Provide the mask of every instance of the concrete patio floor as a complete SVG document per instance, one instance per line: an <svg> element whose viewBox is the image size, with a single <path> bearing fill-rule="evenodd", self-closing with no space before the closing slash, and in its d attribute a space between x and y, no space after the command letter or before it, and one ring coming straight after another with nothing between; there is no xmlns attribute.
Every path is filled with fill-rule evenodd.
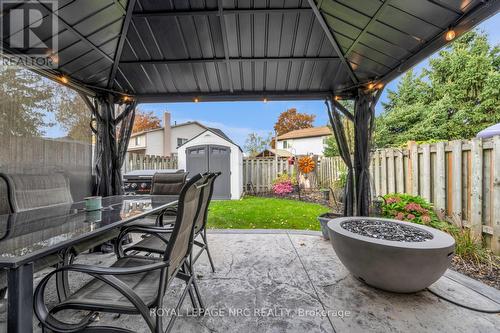
<svg viewBox="0 0 500 333"><path fill-rule="evenodd" d="M462 308L440 299L427 291L406 295L388 293L368 286L351 276L337 258L329 242L324 240L315 232L269 231L210 231L209 242L217 270L212 274L204 254L196 266L200 289L209 313L200 318L189 314L190 304L188 297L174 327L173 332L356 332L497 332L500 325L500 315L480 313ZM431 288L462 302L487 309L498 309L500 305L500 292L462 275L450 271ZM122 326L137 332L149 332L140 317L103 315L98 323ZM76 260L81 263L108 265L114 259L112 254L83 254ZM175 283L165 297L165 309L173 308L180 289L180 283ZM74 285L82 283L82 278L72 278ZM489 297L485 298L469 287ZM41 331L39 327L35 326L37 332ZM40 272L38 278L45 274Z"/></svg>

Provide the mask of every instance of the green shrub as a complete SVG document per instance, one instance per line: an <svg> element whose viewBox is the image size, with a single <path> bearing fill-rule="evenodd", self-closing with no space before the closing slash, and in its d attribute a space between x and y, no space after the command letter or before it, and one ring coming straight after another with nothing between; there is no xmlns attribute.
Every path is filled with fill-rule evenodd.
<svg viewBox="0 0 500 333"><path fill-rule="evenodd" d="M494 257L489 250L485 249L481 246L481 242L473 238L469 229L462 226L458 227L445 221L440 220L434 211L433 206L424 199L418 196L414 196L407 194L389 194L384 196L385 202L383 206L383 217L392 218L427 225L448 233L455 239L455 255L464 260L470 260L476 263L486 263L492 265L496 265Z"/></svg>
<svg viewBox="0 0 500 333"><path fill-rule="evenodd" d="M339 173L339 178L334 181L333 180L332 187L334 188L343 189L345 186L347 182L347 172L345 171L343 171Z"/></svg>
<svg viewBox="0 0 500 333"><path fill-rule="evenodd" d="M288 173L284 173L282 174L278 174L278 177L273 180L273 185L279 184L280 183L289 182L293 185L297 185L297 181L296 177L292 174L293 175L289 175Z"/></svg>

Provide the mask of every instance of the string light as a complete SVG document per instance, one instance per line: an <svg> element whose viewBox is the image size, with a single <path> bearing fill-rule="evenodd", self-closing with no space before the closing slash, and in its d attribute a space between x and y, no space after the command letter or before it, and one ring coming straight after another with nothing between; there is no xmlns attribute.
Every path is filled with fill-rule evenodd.
<svg viewBox="0 0 500 333"><path fill-rule="evenodd" d="M384 83L380 83L375 87L378 89L382 89L384 85L382 84Z"/></svg>
<svg viewBox="0 0 500 333"><path fill-rule="evenodd" d="M267 103L268 99L267 101L267 98L264 98L263 101L265 103Z"/></svg>
<svg viewBox="0 0 500 333"><path fill-rule="evenodd" d="M341 100L341 97L339 96L335 96L334 98L336 101Z"/></svg>
<svg viewBox="0 0 500 333"><path fill-rule="evenodd" d="M62 83L67 84L69 81L69 79L65 76L60 76L59 78Z"/></svg>
<svg viewBox="0 0 500 333"><path fill-rule="evenodd" d="M197 103L199 102L199 100L196 96L196 98L194 98L194 102Z"/></svg>
<svg viewBox="0 0 500 333"><path fill-rule="evenodd" d="M372 83L371 82L368 86L368 89L371 90L374 88L374 84Z"/></svg>
<svg viewBox="0 0 500 333"><path fill-rule="evenodd" d="M133 100L133 98L129 96L125 95L122 97L123 102L129 102Z"/></svg>
<svg viewBox="0 0 500 333"><path fill-rule="evenodd" d="M447 31L445 35L445 39L448 41L452 41L456 36L456 35L455 31L451 28L450 27L448 31Z"/></svg>

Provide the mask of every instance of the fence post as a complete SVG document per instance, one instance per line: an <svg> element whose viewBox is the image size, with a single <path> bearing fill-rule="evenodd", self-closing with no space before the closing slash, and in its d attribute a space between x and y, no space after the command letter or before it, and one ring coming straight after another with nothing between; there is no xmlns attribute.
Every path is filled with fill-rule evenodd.
<svg viewBox="0 0 500 333"><path fill-rule="evenodd" d="M482 141L481 139L471 139L471 173L470 177L471 181L471 217L470 226L471 234L474 236L479 243L482 238L482 183L483 179L482 174L483 163Z"/></svg>
<svg viewBox="0 0 500 333"><path fill-rule="evenodd" d="M377 150L374 155L374 169L375 185L376 195L378 196L382 195L381 191L380 180L380 160L379 156L380 154L380 150Z"/></svg>
<svg viewBox="0 0 500 333"><path fill-rule="evenodd" d="M387 194L387 166L386 149L383 149L381 152L381 190L380 188L381 195L383 195Z"/></svg>
<svg viewBox="0 0 500 333"><path fill-rule="evenodd" d="M434 203L435 207L438 211L438 215L442 218L444 218L446 211L446 165L445 142L438 142L436 145L436 153L435 166L436 174L434 178L436 180L435 185L435 194Z"/></svg>
<svg viewBox="0 0 500 333"><path fill-rule="evenodd" d="M422 145L422 146L422 157L423 161L422 171L423 177L420 177L419 173L417 173L417 177L422 179L422 185L421 183L422 191L422 197L428 201L431 201L431 169L430 146L429 144Z"/></svg>
<svg viewBox="0 0 500 333"><path fill-rule="evenodd" d="M419 195L419 164L418 151L418 147L414 141L410 142L409 141L410 150L409 173L411 185L411 192L409 192L413 195Z"/></svg>
<svg viewBox="0 0 500 333"><path fill-rule="evenodd" d="M394 159L394 151L392 148L388 148L390 149L387 149L387 156L388 160L387 164L388 168L387 167L388 179L388 185L387 187L388 193L395 193L395 180Z"/></svg>
<svg viewBox="0 0 500 333"><path fill-rule="evenodd" d="M492 226L493 232L491 240L491 249L496 255L500 255L500 136L495 136L493 139L493 145L492 158L494 159L493 168L495 169L491 170L493 176L493 213Z"/></svg>
<svg viewBox="0 0 500 333"><path fill-rule="evenodd" d="M463 193L462 184L462 140L456 140L452 142L452 187L451 191L452 199L452 211L453 217L458 219L459 225L462 225L463 218L462 209L462 191Z"/></svg>
<svg viewBox="0 0 500 333"><path fill-rule="evenodd" d="M397 169L397 181L396 192L399 193L405 193L405 185L404 160L404 156L402 151L398 149L397 158L396 171Z"/></svg>

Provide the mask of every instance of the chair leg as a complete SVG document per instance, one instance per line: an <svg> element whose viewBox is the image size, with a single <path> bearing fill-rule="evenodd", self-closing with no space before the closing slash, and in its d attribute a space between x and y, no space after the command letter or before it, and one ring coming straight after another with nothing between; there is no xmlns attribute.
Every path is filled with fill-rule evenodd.
<svg viewBox="0 0 500 333"><path fill-rule="evenodd" d="M196 277L194 277L193 280L193 287L196 294L196 296L198 300L199 304L200 312L203 312L205 309L205 307L200 294L198 286L196 281Z"/></svg>
<svg viewBox="0 0 500 333"><path fill-rule="evenodd" d="M196 290L195 289L193 293L193 286L188 282L190 281L186 281L186 288L188 288L189 298L190 296L191 303L194 309L197 309L198 307L198 303L196 298L197 296L197 294L195 295ZM189 270L187 263L184 263L182 270L186 275L191 276L192 276L191 272ZM191 280L194 281L194 280L195 279Z"/></svg>
<svg viewBox="0 0 500 333"><path fill-rule="evenodd" d="M208 257L211 267L213 273L215 273L215 268L212 257L211 256L208 245L206 234L206 229L204 229L204 230L201 234L204 242L205 244L205 249L207 253Z"/></svg>
<svg viewBox="0 0 500 333"><path fill-rule="evenodd" d="M56 273L56 288L59 301L60 302L64 301L68 296L70 294L68 273L67 271L64 271ZM71 251L65 251L63 255L63 259L62 263L58 264L58 267L68 265L73 263L75 256Z"/></svg>

